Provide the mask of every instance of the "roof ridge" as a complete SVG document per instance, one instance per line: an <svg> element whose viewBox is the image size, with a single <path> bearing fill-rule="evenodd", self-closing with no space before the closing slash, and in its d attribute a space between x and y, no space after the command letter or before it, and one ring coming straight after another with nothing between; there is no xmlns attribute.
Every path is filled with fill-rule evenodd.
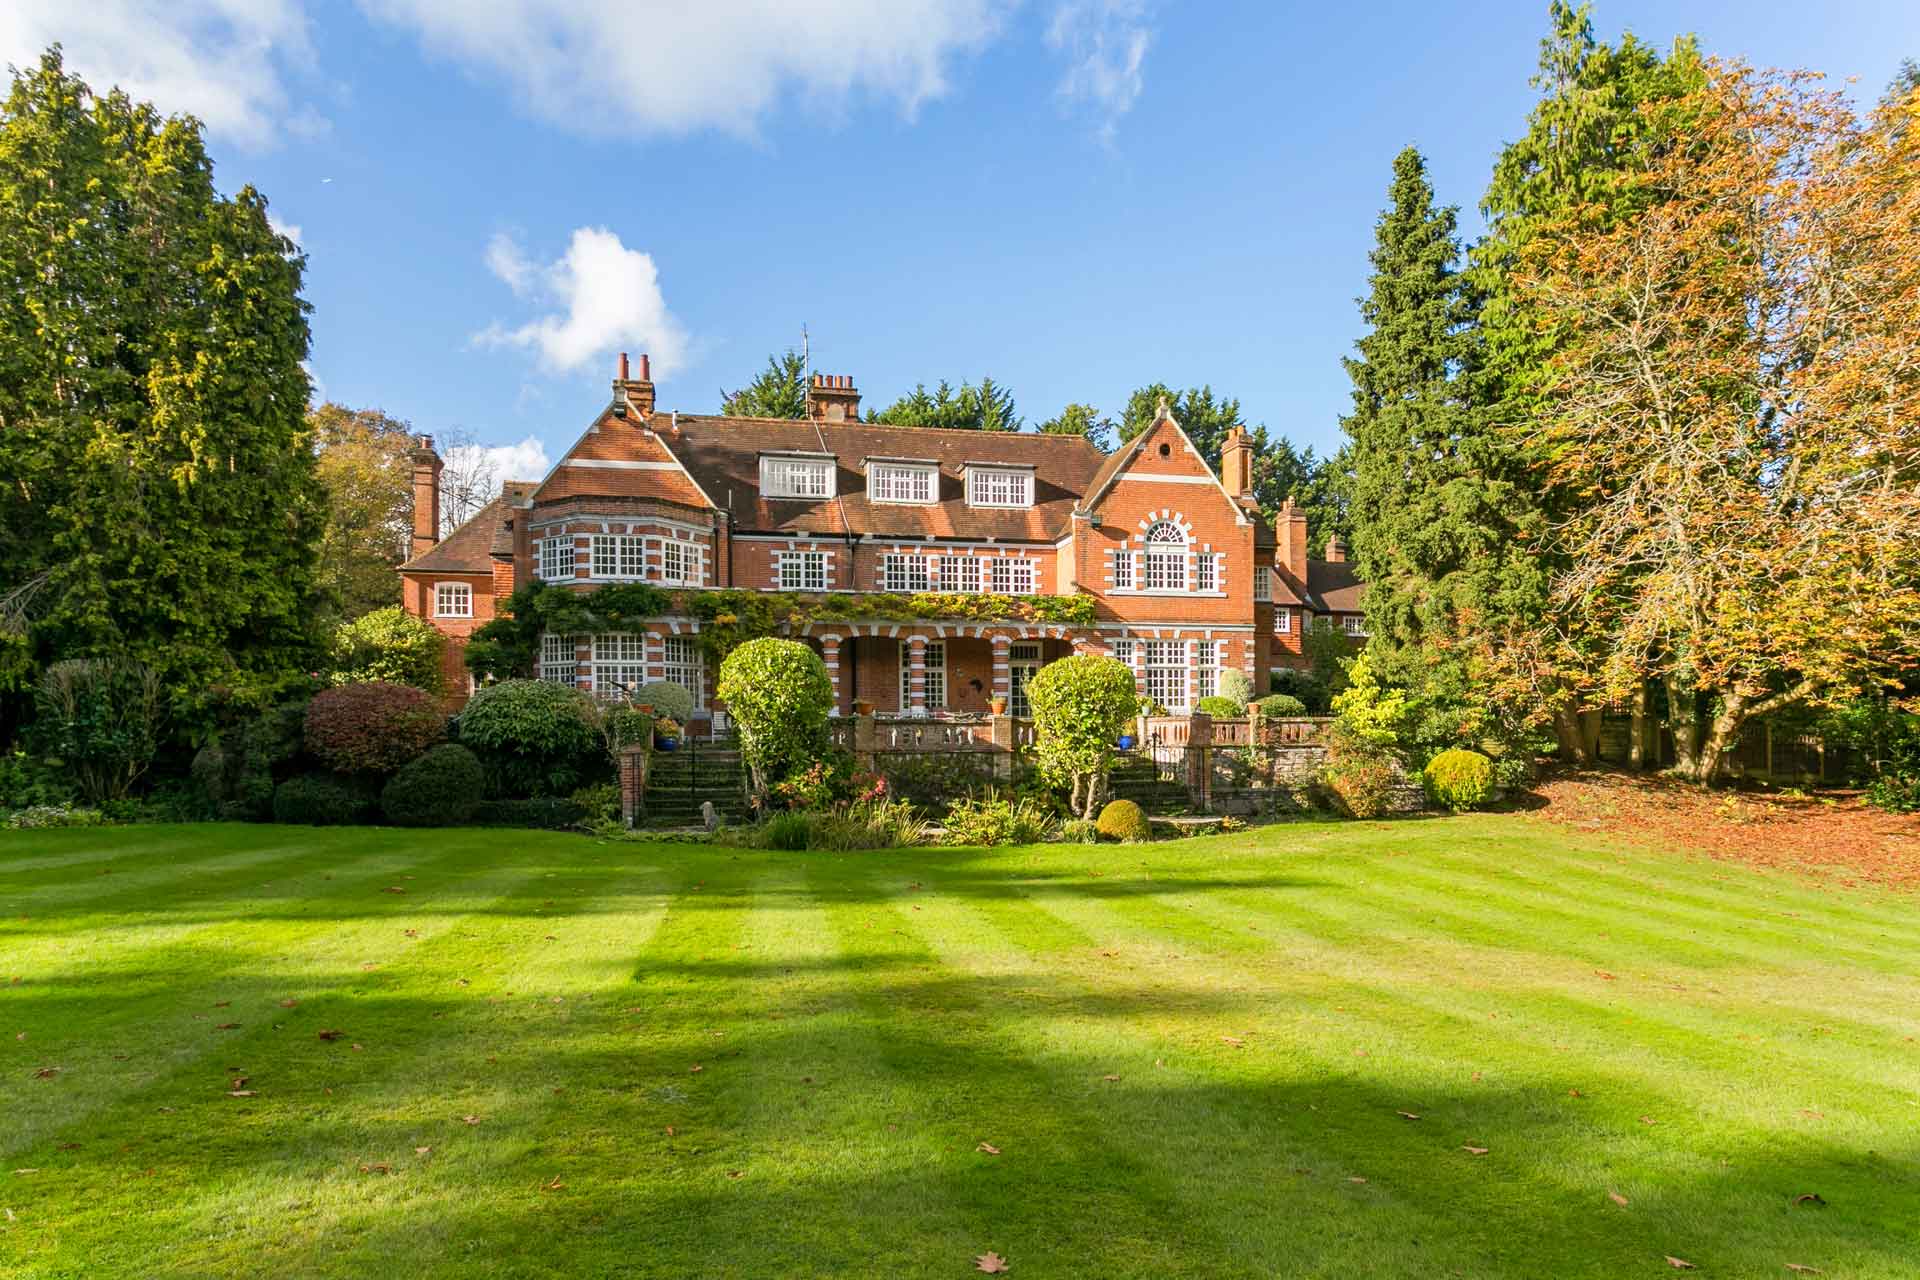
<svg viewBox="0 0 1920 1280"><path fill-rule="evenodd" d="M398 568L403 571L433 553L482 517L490 509L506 500L503 483L502 492L495 495L476 509L469 517L440 538L430 547L402 563Z"/></svg>
<svg viewBox="0 0 1920 1280"><path fill-rule="evenodd" d="M855 427L919 432L940 432L986 437L1017 437L1021 438L1078 441L1091 447L1099 448L1082 434L1059 433L1023 430L1005 431L960 427L920 426L908 424L859 421L818 421L806 418L780 418L739 415L679 413L678 418L685 419L755 423L784 423L803 424L814 423L821 428L836 428Z"/></svg>

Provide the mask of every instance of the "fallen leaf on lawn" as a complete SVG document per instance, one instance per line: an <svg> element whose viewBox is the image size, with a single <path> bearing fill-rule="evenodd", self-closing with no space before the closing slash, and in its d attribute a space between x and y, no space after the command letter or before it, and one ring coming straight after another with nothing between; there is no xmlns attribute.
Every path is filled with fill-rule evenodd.
<svg viewBox="0 0 1920 1280"><path fill-rule="evenodd" d="M289 1008L297 1007L300 1002L296 999L292 998L287 998L279 1001L280 1007Z"/></svg>
<svg viewBox="0 0 1920 1280"><path fill-rule="evenodd" d="M1657 1120L1651 1116L1643 1115L1638 1118L1642 1124L1651 1126L1657 1124Z"/></svg>
<svg viewBox="0 0 1920 1280"><path fill-rule="evenodd" d="M377 962L363 962L361 968L365 971L370 971L377 968Z"/></svg>
<svg viewBox="0 0 1920 1280"><path fill-rule="evenodd" d="M554 1191L565 1188L565 1184L557 1174L550 1182L542 1184L542 1190L549 1191Z"/></svg>
<svg viewBox="0 0 1920 1280"><path fill-rule="evenodd" d="M223 1001L214 1002L212 1007L219 1008L230 1007L232 1001Z"/></svg>
<svg viewBox="0 0 1920 1280"><path fill-rule="evenodd" d="M33 1071L33 1077L37 1079L51 1079L59 1074L60 1068L52 1066L44 1066Z"/></svg>
<svg viewBox="0 0 1920 1280"><path fill-rule="evenodd" d="M415 1148L416 1155L424 1156L430 1154L432 1150L431 1145L419 1146Z"/></svg>
<svg viewBox="0 0 1920 1280"><path fill-rule="evenodd" d="M1687 1269L1696 1269L1695 1264L1668 1254L1664 1259L1671 1268L1684 1270Z"/></svg>
<svg viewBox="0 0 1920 1280"><path fill-rule="evenodd" d="M1418 1120L1422 1117L1416 1113L1412 1113L1401 1109L1397 1114L1402 1117L1409 1120Z"/></svg>
<svg viewBox="0 0 1920 1280"><path fill-rule="evenodd" d="M703 1066L696 1064L690 1068L690 1073L699 1073L703 1071Z"/></svg>
<svg viewBox="0 0 1920 1280"><path fill-rule="evenodd" d="M1824 1118L1823 1113L1816 1110L1802 1109L1799 1114L1812 1118Z"/></svg>
<svg viewBox="0 0 1920 1280"><path fill-rule="evenodd" d="M418 938L418 931L414 929L407 929L403 931L404 936L411 938Z"/></svg>
<svg viewBox="0 0 1920 1280"><path fill-rule="evenodd" d="M470 980L462 978L456 980L457 984L464 987L470 985Z"/></svg>
<svg viewBox="0 0 1920 1280"><path fill-rule="evenodd" d="M256 1091L245 1089L236 1089L228 1091L228 1096L239 1098L251 1097L256 1096Z"/></svg>
<svg viewBox="0 0 1920 1280"><path fill-rule="evenodd" d="M1794 1203L1798 1205L1803 1204L1811 1204L1823 1208L1827 1203L1822 1196L1816 1193L1806 1193L1796 1197Z"/></svg>
<svg viewBox="0 0 1920 1280"><path fill-rule="evenodd" d="M1117 1082L1122 1078L1116 1074L1108 1074L1103 1077L1104 1080L1108 1082Z"/></svg>
<svg viewBox="0 0 1920 1280"><path fill-rule="evenodd" d="M1364 1184L1368 1181L1365 1177L1359 1176L1349 1176L1348 1181L1358 1184Z"/></svg>
<svg viewBox="0 0 1920 1280"><path fill-rule="evenodd" d="M1612 1201L1617 1204L1624 1207L1629 1203L1627 1198L1616 1191L1609 1190L1607 1194Z"/></svg>
<svg viewBox="0 0 1920 1280"><path fill-rule="evenodd" d="M1489 1148L1473 1146L1474 1145L1464 1145L1463 1150L1472 1155L1483 1155L1489 1153Z"/></svg>
<svg viewBox="0 0 1920 1280"><path fill-rule="evenodd" d="M675 1127L671 1125L665 1126L665 1132L666 1136L675 1136Z"/></svg>
<svg viewBox="0 0 1920 1280"><path fill-rule="evenodd" d="M1613 981L1617 979L1612 973L1602 970L1594 970L1595 976L1608 981Z"/></svg>
<svg viewBox="0 0 1920 1280"><path fill-rule="evenodd" d="M358 1043L354 1043L350 1046L353 1051L363 1051L363 1046Z"/></svg>
<svg viewBox="0 0 1920 1280"><path fill-rule="evenodd" d="M1819 1269L1808 1265L1788 1262L1783 1265L1790 1271L1805 1274L1820 1274Z"/></svg>
<svg viewBox="0 0 1920 1280"><path fill-rule="evenodd" d="M27 1037L27 1033L23 1031L16 1034L16 1041L24 1041Z"/></svg>
<svg viewBox="0 0 1920 1280"><path fill-rule="evenodd" d="M1233 1047L1244 1047L1244 1040L1237 1037L1224 1035L1220 1037L1221 1042Z"/></svg>
<svg viewBox="0 0 1920 1280"><path fill-rule="evenodd" d="M13 1171L16 1176L35 1174L41 1171L38 1167L32 1168L17 1168Z"/></svg>
<svg viewBox="0 0 1920 1280"><path fill-rule="evenodd" d="M80 1148L82 1144L78 1142L66 1142L59 1145L58 1149L63 1151L68 1150L76 1150Z"/></svg>
<svg viewBox="0 0 1920 1280"><path fill-rule="evenodd" d="M321 1041L334 1041L343 1037L344 1031L330 1029L318 1031L317 1036Z"/></svg>
<svg viewBox="0 0 1920 1280"><path fill-rule="evenodd" d="M1009 1265L1004 1258L994 1252L990 1251L975 1258L976 1271L990 1273L1003 1273L1009 1271Z"/></svg>
<svg viewBox="0 0 1920 1280"><path fill-rule="evenodd" d="M232 1079L230 1083L230 1088L235 1089L244 1088L248 1081L249 1077L242 1075Z"/></svg>
<svg viewBox="0 0 1920 1280"><path fill-rule="evenodd" d="M481 1118L476 1115L467 1115L463 1117L464 1123L470 1126L474 1126L481 1123Z"/></svg>
<svg viewBox="0 0 1920 1280"><path fill-rule="evenodd" d="M983 1141L977 1146L976 1151L993 1156L1001 1155L1001 1149L989 1143Z"/></svg>
<svg viewBox="0 0 1920 1280"><path fill-rule="evenodd" d="M545 939L550 941L557 940L556 935L545 935Z"/></svg>
<svg viewBox="0 0 1920 1280"><path fill-rule="evenodd" d="M737 1180L745 1176L745 1171L741 1170L730 1170L726 1172L729 1179Z"/></svg>
<svg viewBox="0 0 1920 1280"><path fill-rule="evenodd" d="M389 886L382 891L393 894L403 894L407 891L403 887L395 886Z"/></svg>
<svg viewBox="0 0 1920 1280"><path fill-rule="evenodd" d="M385 1162L377 1163L363 1163L359 1166L362 1173L369 1173L390 1174L392 1170L390 1164Z"/></svg>
<svg viewBox="0 0 1920 1280"><path fill-rule="evenodd" d="M241 1024L234 1022L222 1024L217 1024L214 1029L219 1030L225 1030L238 1029Z"/></svg>

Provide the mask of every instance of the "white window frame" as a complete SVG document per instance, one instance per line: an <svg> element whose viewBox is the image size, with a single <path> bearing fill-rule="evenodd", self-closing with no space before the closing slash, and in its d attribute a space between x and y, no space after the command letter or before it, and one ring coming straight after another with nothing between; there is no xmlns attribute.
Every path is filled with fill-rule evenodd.
<svg viewBox="0 0 1920 1280"><path fill-rule="evenodd" d="M636 690L648 682L645 654L645 635L633 631L594 634L591 639L591 690L595 697L609 700L626 696L630 684Z"/></svg>
<svg viewBox="0 0 1920 1280"><path fill-rule="evenodd" d="M962 555L943 555L937 558L938 586L940 591L951 593L978 593L982 591L981 561L979 557Z"/></svg>
<svg viewBox="0 0 1920 1280"><path fill-rule="evenodd" d="M1270 602L1272 598L1271 581L1272 568L1262 565L1255 568L1253 599L1256 603Z"/></svg>
<svg viewBox="0 0 1920 1280"><path fill-rule="evenodd" d="M1276 607L1274 615L1274 629L1277 634L1292 634L1292 627L1293 611L1285 607Z"/></svg>
<svg viewBox="0 0 1920 1280"><path fill-rule="evenodd" d="M687 540L664 537L661 541L661 559L660 582L672 585L699 585L702 577L700 565L700 549L697 544Z"/></svg>
<svg viewBox="0 0 1920 1280"><path fill-rule="evenodd" d="M435 582L434 587L434 617L439 618L473 618L473 588L469 582ZM458 607L450 607L449 601L458 601Z"/></svg>
<svg viewBox="0 0 1920 1280"><path fill-rule="evenodd" d="M821 592L827 589L826 552L808 549L808 551L789 551L780 553L778 571L778 587L786 591Z"/></svg>
<svg viewBox="0 0 1920 1280"><path fill-rule="evenodd" d="M576 575L576 550L573 535L559 535L539 539L537 576L544 581L555 582L573 579Z"/></svg>
<svg viewBox="0 0 1920 1280"><path fill-rule="evenodd" d="M578 682L577 640L573 635L542 633L537 674L539 680L573 686Z"/></svg>
<svg viewBox="0 0 1920 1280"><path fill-rule="evenodd" d="M1043 663L1043 648L1038 642L1019 642L1009 646L1009 680L1010 690L1009 711L1014 717L1027 718L1032 716L1031 704L1026 694L1026 680L1038 672Z"/></svg>
<svg viewBox="0 0 1920 1280"><path fill-rule="evenodd" d="M969 507L1028 508L1032 506L1033 486L1033 472L1023 469L970 467L967 472L967 500Z"/></svg>
<svg viewBox="0 0 1920 1280"><path fill-rule="evenodd" d="M1132 552L1123 548L1113 553L1113 587L1117 590L1132 590L1134 583L1134 565Z"/></svg>
<svg viewBox="0 0 1920 1280"><path fill-rule="evenodd" d="M1173 521L1163 520L1152 523L1142 539L1145 547L1141 589L1151 592L1185 593L1187 586L1188 541L1184 531ZM1155 537L1163 530L1171 531L1179 540L1164 536Z"/></svg>
<svg viewBox="0 0 1920 1280"><path fill-rule="evenodd" d="M1008 595L1035 595L1037 588L1037 561L1025 558L999 557L991 560L990 589L993 594Z"/></svg>
<svg viewBox="0 0 1920 1280"><path fill-rule="evenodd" d="M923 675L924 707L928 710L944 710L947 705L947 674L945 641L931 640L926 642L923 653ZM900 689L899 708L904 711L911 708L911 644L902 640L900 648Z"/></svg>
<svg viewBox="0 0 1920 1280"><path fill-rule="evenodd" d="M1224 646L1220 642L1204 641L1197 644L1195 669L1195 704L1202 698L1213 696L1218 692L1220 672L1222 668L1221 653Z"/></svg>
<svg viewBox="0 0 1920 1280"><path fill-rule="evenodd" d="M695 636L690 635L669 635L662 638L662 680L681 685L692 694L694 708L705 709L704 655Z"/></svg>
<svg viewBox="0 0 1920 1280"><path fill-rule="evenodd" d="M910 553L888 553L882 556L880 590L895 593L923 593L931 590L928 563L928 557Z"/></svg>
<svg viewBox="0 0 1920 1280"><path fill-rule="evenodd" d="M937 467L925 465L874 462L868 465L868 496L873 502L921 505L928 505L937 501L938 493Z"/></svg>
<svg viewBox="0 0 1920 1280"><path fill-rule="evenodd" d="M1347 614L1341 620L1341 630L1349 637L1359 637L1367 634L1364 628L1364 616L1359 614Z"/></svg>
<svg viewBox="0 0 1920 1280"><path fill-rule="evenodd" d="M1219 573L1218 559L1215 554L1202 552L1194 559L1194 591L1211 593L1218 591Z"/></svg>
<svg viewBox="0 0 1920 1280"><path fill-rule="evenodd" d="M1187 643L1182 641L1147 640L1142 642L1145 646L1143 663L1144 691L1152 701L1167 708L1170 713L1186 711L1189 707Z"/></svg>
<svg viewBox="0 0 1920 1280"><path fill-rule="evenodd" d="M814 500L836 497L837 466L834 460L822 458L773 456L760 459L760 482L762 495L768 498Z"/></svg>

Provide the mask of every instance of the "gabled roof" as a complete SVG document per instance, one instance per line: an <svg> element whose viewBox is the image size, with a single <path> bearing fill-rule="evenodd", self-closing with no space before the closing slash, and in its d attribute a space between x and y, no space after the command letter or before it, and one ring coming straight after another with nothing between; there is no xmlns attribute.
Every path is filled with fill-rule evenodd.
<svg viewBox="0 0 1920 1280"><path fill-rule="evenodd" d="M924 537L962 540L1055 541L1066 532L1072 511L1105 461L1097 448L1081 436L892 426L864 423L654 414L652 425L714 506L729 512L736 532L842 534L851 532L876 537ZM770 499L760 493L759 458L762 453L824 453L838 458L835 499ZM868 497L863 460L884 457L910 457L938 464L939 500L932 504L871 502ZM1026 509L970 507L965 500L963 472L968 465L1030 467L1034 473L1034 505Z"/></svg>
<svg viewBox="0 0 1920 1280"><path fill-rule="evenodd" d="M502 492L433 547L401 565L402 572L491 573L494 554L511 554L511 540L507 525L514 502L526 498L535 486L535 482L511 481L502 484Z"/></svg>
<svg viewBox="0 0 1920 1280"><path fill-rule="evenodd" d="M1307 582L1310 604L1320 612L1358 613L1363 609L1361 599L1366 585L1357 576L1355 563L1348 561L1329 561L1308 559L1307 564Z"/></svg>

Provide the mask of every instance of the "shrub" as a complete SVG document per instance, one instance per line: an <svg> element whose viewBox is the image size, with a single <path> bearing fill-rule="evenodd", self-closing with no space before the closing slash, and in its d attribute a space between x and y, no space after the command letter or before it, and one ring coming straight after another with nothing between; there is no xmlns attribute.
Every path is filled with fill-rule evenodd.
<svg viewBox="0 0 1920 1280"><path fill-rule="evenodd" d="M1124 799L1110 801L1101 811L1097 821L1097 831L1101 836L1118 841L1142 841L1150 838L1150 826L1144 812L1136 802Z"/></svg>
<svg viewBox="0 0 1920 1280"><path fill-rule="evenodd" d="M313 825L338 825L359 823L365 820L372 808L367 795L346 780L332 775L314 774L293 777L279 784L273 792L272 810L274 821L279 823Z"/></svg>
<svg viewBox="0 0 1920 1280"><path fill-rule="evenodd" d="M807 848L815 850L841 852L906 847L919 843L922 821L915 807L902 800L875 800L855 803L837 811L811 815Z"/></svg>
<svg viewBox="0 0 1920 1280"><path fill-rule="evenodd" d="M582 812L580 825L593 828L619 822L622 818L622 799L620 787L617 783L599 783L577 789L570 797L572 803L579 806Z"/></svg>
<svg viewBox="0 0 1920 1280"><path fill-rule="evenodd" d="M806 850L809 846L812 832L813 816L803 812L786 812L771 815L748 835L752 847L791 852Z"/></svg>
<svg viewBox="0 0 1920 1280"><path fill-rule="evenodd" d="M1873 717L1872 736L1865 744L1874 763L1874 775L1865 789L1865 800L1888 812L1909 813L1920 811L1920 715L1881 712Z"/></svg>
<svg viewBox="0 0 1920 1280"><path fill-rule="evenodd" d="M725 657L720 668L716 691L739 726L742 755L751 772L756 795L766 796L771 779L784 778L806 762L818 757L826 745L826 723L833 704L832 684L822 659L808 647L795 641L765 638L744 642Z"/></svg>
<svg viewBox="0 0 1920 1280"><path fill-rule="evenodd" d="M1379 680L1370 655L1363 651L1348 667L1349 687L1333 696L1331 704L1333 712L1353 735L1377 748L1390 748L1400 745L1409 710L1408 699L1404 691L1386 686Z"/></svg>
<svg viewBox="0 0 1920 1280"><path fill-rule="evenodd" d="M1060 827L1058 819L1043 806L1029 799L985 798L962 800L951 806L944 823L946 844L972 846L1021 845L1039 843L1052 839Z"/></svg>
<svg viewBox="0 0 1920 1280"><path fill-rule="evenodd" d="M1327 736L1327 759L1320 772L1318 780L1335 809L1349 817L1365 819L1379 816L1389 809L1401 775L1394 755L1343 719L1333 725Z"/></svg>
<svg viewBox="0 0 1920 1280"><path fill-rule="evenodd" d="M1038 760L1043 776L1056 785L1071 785L1073 813L1090 818L1114 761L1116 739L1135 715L1139 697L1131 669L1115 659L1076 654L1044 666L1028 683L1026 690L1035 721Z"/></svg>
<svg viewBox="0 0 1920 1280"><path fill-rule="evenodd" d="M1240 710L1233 714L1240 715L1253 696L1253 680L1243 669L1230 668L1220 672L1217 681L1218 696L1234 701Z"/></svg>
<svg viewBox="0 0 1920 1280"><path fill-rule="evenodd" d="M1065 822L1060 826L1059 836L1060 842L1087 844L1098 843L1098 825L1095 820L1076 818Z"/></svg>
<svg viewBox="0 0 1920 1280"><path fill-rule="evenodd" d="M397 605L374 611L336 629L330 643L331 682L336 685L373 682L406 685L440 694L444 689L445 638L429 624Z"/></svg>
<svg viewBox="0 0 1920 1280"><path fill-rule="evenodd" d="M152 762L158 747L163 718L161 681L157 673L141 663L108 659L76 659L52 663L41 677L36 700L38 717L34 725L34 742L49 763L57 762L74 778L83 794L95 802L124 796Z"/></svg>
<svg viewBox="0 0 1920 1280"><path fill-rule="evenodd" d="M0 810L68 806L76 797L76 788L52 764L20 751L0 755Z"/></svg>
<svg viewBox="0 0 1920 1280"><path fill-rule="evenodd" d="M1268 717L1299 717L1308 714L1305 704L1297 697L1282 693L1275 693L1262 698L1253 704L1258 707L1262 715Z"/></svg>
<svg viewBox="0 0 1920 1280"><path fill-rule="evenodd" d="M304 722L305 749L330 768L343 773L389 773L424 752L444 735L445 720L433 696L416 687L380 682L363 682L320 691L307 706Z"/></svg>
<svg viewBox="0 0 1920 1280"><path fill-rule="evenodd" d="M458 720L458 740L478 754L486 771L490 795L497 797L566 795L582 784L584 763L597 756L603 743L594 707L587 694L568 685L517 678L482 687L469 702Z"/></svg>
<svg viewBox="0 0 1920 1280"><path fill-rule="evenodd" d="M260 821L270 819L274 786L302 750L306 701L294 701L271 707L243 726L228 729L214 736L195 756L189 773L211 809L226 820Z"/></svg>
<svg viewBox="0 0 1920 1280"><path fill-rule="evenodd" d="M674 720L684 725L691 718L695 708L693 694L680 684L668 681L654 681L643 685L632 697L633 704L651 706L654 712L660 716Z"/></svg>
<svg viewBox="0 0 1920 1280"><path fill-rule="evenodd" d="M546 830L567 830L585 822L585 810L572 799L555 797L482 800L471 817L471 825Z"/></svg>
<svg viewBox="0 0 1920 1280"><path fill-rule="evenodd" d="M1195 710L1215 718L1235 719L1244 714L1245 709L1244 704L1237 703L1233 699L1223 696L1214 695L1200 699L1195 706Z"/></svg>
<svg viewBox="0 0 1920 1280"><path fill-rule="evenodd" d="M404 826L430 827L458 825L467 821L481 801L485 775L477 757L467 748L454 744L441 744L405 765L386 783L381 796L381 809L388 821Z"/></svg>
<svg viewBox="0 0 1920 1280"><path fill-rule="evenodd" d="M105 825L108 819L101 810L93 808L78 808L62 804L29 806L13 813L6 820L7 829L18 830L70 827L91 827Z"/></svg>
<svg viewBox="0 0 1920 1280"><path fill-rule="evenodd" d="M1422 782L1427 794L1436 804L1457 812L1479 807L1491 798L1494 788L1494 772L1492 762L1479 752L1465 749L1451 749L1436 755L1422 771Z"/></svg>

